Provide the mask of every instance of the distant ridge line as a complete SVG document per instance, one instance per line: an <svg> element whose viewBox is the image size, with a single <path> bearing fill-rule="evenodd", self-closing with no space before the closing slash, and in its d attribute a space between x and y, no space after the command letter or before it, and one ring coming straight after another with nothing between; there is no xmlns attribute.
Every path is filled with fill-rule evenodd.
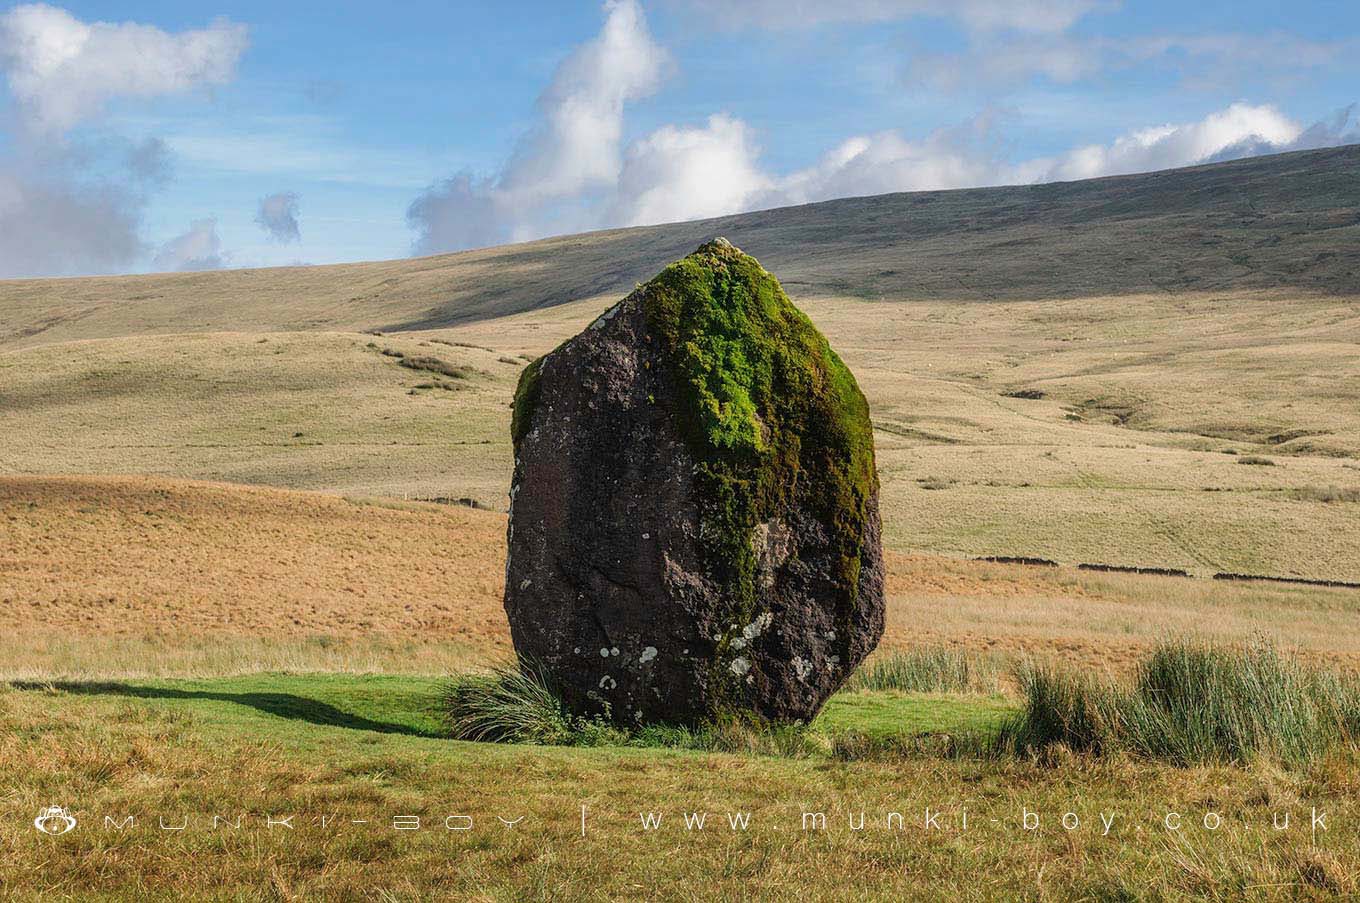
<svg viewBox="0 0 1360 903"><path fill-rule="evenodd" d="M582 301L612 302L715 235L725 235L780 277L799 301L816 298L900 303L1029 301L1137 295L1299 292L1343 298L1360 297L1360 273L1352 250L1360 243L1360 144L1090 180L851 197L709 219L584 233L427 257L318 266L75 278L0 280L0 346L132 335L238 331L244 326L283 331L415 331L445 328Z"/></svg>

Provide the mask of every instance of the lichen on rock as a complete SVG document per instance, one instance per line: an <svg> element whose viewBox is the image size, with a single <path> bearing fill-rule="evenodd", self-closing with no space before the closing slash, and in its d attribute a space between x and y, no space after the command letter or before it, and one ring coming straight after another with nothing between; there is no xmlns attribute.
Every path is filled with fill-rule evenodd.
<svg viewBox="0 0 1360 903"><path fill-rule="evenodd" d="M849 369L757 260L718 238L663 270L582 332L524 371L516 395L512 429L516 458L506 602L517 650L542 662L574 708L671 721L695 721L727 711L751 711L770 718L809 718L877 642L883 622L883 575L872 432L866 401ZM599 658L570 655L571 648L624 647L625 659L608 662L615 685L603 694Z"/></svg>

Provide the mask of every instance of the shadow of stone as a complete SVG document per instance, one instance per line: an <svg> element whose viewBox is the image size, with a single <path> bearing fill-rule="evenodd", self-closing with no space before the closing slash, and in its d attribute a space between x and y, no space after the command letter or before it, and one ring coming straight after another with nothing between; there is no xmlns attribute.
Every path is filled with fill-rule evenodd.
<svg viewBox="0 0 1360 903"><path fill-rule="evenodd" d="M63 682L15 681L9 685L18 690L39 690L54 689L73 694L99 696L117 696L143 699L198 700L229 702L250 707L270 715L330 727L432 738L441 738L438 732L408 725L374 720L344 711L328 703L289 693L257 692L236 693L202 690L190 690L131 684L122 682L76 681Z"/></svg>

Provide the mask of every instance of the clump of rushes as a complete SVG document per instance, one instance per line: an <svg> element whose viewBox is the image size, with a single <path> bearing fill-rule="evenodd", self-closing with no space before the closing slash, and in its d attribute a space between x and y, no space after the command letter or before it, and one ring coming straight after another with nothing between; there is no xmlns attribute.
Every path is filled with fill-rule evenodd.
<svg viewBox="0 0 1360 903"><path fill-rule="evenodd" d="M1353 678L1314 669L1264 643L1240 648L1217 648L1187 641L1160 645L1142 665L1131 688L1083 675L1033 667L1020 674L1026 705L1024 712L1004 731L1004 743L1020 751L1036 751L1059 743L1073 750L1097 752L1119 750L1138 756L1184 765L1219 762L1243 763L1264 756L1291 765L1301 765L1339 745L1353 745L1360 722L1360 687Z"/></svg>
<svg viewBox="0 0 1360 903"><path fill-rule="evenodd" d="M498 668L487 673L462 675L454 679L444 688L442 709L452 736L456 739L484 742L505 742L550 745L569 744L574 736L573 726L558 697L552 690L541 670L528 663Z"/></svg>
<svg viewBox="0 0 1360 903"><path fill-rule="evenodd" d="M868 501L878 489L868 405L852 374L809 320L792 304L773 275L721 238L668 267L641 289L648 330L674 380L681 431L696 462L703 539L716 582L731 589L730 623L749 624L757 614L756 555L750 539L756 526L793 507L812 511L839 543L835 588L845 612L856 602Z"/></svg>
<svg viewBox="0 0 1360 903"><path fill-rule="evenodd" d="M458 740L586 747L623 746L684 749L798 757L825 751L822 742L803 725L771 725L754 718L728 717L700 726L651 725L632 732L612 724L607 716L588 718L570 715L553 688L545 671L531 662L454 677L444 688L440 707L451 737Z"/></svg>
<svg viewBox="0 0 1360 903"><path fill-rule="evenodd" d="M974 653L943 647L921 647L903 651L881 653L872 658L858 669L846 684L846 690L888 691L933 693L998 692L1000 675L993 663Z"/></svg>

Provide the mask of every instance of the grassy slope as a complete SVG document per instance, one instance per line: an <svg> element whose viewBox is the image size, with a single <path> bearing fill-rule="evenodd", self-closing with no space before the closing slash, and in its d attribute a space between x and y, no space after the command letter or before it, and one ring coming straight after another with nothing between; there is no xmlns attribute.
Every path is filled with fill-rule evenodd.
<svg viewBox="0 0 1360 903"><path fill-rule="evenodd" d="M444 257L326 268L0 283L0 467L0 473L137 472L402 497L465 496L502 509L510 467L507 407L522 355L539 355L584 326L607 303L712 232L726 232L773 269L854 370L872 405L883 485L887 541L896 548L957 555L1032 555L1069 561L1360 579L1356 503L1325 499L1360 492L1360 289L1347 248L1356 244L1360 149L1352 147L1149 175L1058 185L855 199L689 224L592 234ZM413 388L430 380L377 353L388 346L480 370L457 391ZM463 324L381 338L325 330ZM1265 454L1279 466L1242 467L1241 457ZM1005 396L1017 390L1046 394L1040 401Z"/></svg>
<svg viewBox="0 0 1360 903"><path fill-rule="evenodd" d="M647 750L532 750L475 746L434 739L427 676L504 654L499 515L396 501L403 496L469 496L499 506L509 468L505 405L522 361L571 334L638 280L720 231L774 269L856 372L874 408L889 544L901 549L1360 577L1354 503L1320 501L1319 489L1360 486L1359 321L1353 265L1360 152L1353 148L1098 183L868 198L685 225L582 236L449 257L328 268L0 284L0 473L131 471L385 495L378 503L166 481L0 478L0 671L11 676L244 673L264 669L401 672L411 677L244 676L186 683L124 678L122 691L72 692L0 688L0 772L22 776L0 796L1 891L180 896L216 887L262 897L388 890L399 896L477 892L489 898L694 894L697 873L707 894L1029 896L1270 895L1355 893L1359 842L1352 812L1316 847L1304 832L1265 834L1272 810L1344 807L1356 794L1354 762L1328 762L1304 774L1066 762L1067 768L932 759L847 764ZM1312 654L1356 661L1356 593L1043 571L894 554L887 647L926 640L1115 667L1168 631L1240 640L1262 630ZM450 838L442 832L146 837L135 843L89 831L55 843L23 830L41 805L144 813L324 811L356 816L476 812L491 831ZM959 730L994 725L1004 701L846 694L823 716L830 730ZM964 806L995 835L796 832L798 810L812 801L830 812ZM741 837L638 832L635 809L651 799L655 808L748 808L784 824ZM402 368L384 347L478 370L455 390L416 387L436 378ZM1117 810L1133 819L1113 842L1053 824L1065 810ZM1162 811L1234 813L1226 834L1158 832ZM529 809L533 829L507 841L493 814ZM1024 805L1048 813L1040 834L1004 833ZM578 843L572 821L585 800L600 830ZM1277 467L1243 467L1229 451L1271 455ZM449 327L375 338L358 329ZM1004 396L1016 388L1046 392L1038 401Z"/></svg>
<svg viewBox="0 0 1360 903"><path fill-rule="evenodd" d="M0 354L1 419L6 437L0 472L139 472L398 496L472 497L485 504L502 504L506 392L524 363L481 349L436 344L422 339L319 333L260 336L228 334L124 339L40 347L20 354ZM404 367L384 350L429 357L475 370L467 379L452 379Z"/></svg>
<svg viewBox="0 0 1360 903"><path fill-rule="evenodd" d="M1352 302L1327 298L1277 300L1270 319L1226 300L1170 298L1104 299L990 305L908 304L866 311L864 301L823 301L805 306L855 372L869 399L876 429L888 542L895 548L959 555L1034 555L1058 560L1360 579L1360 535L1352 529L1358 503L1323 501L1327 488L1360 491L1360 313ZM455 330L381 337L328 333L143 337L60 344L0 353L0 473L134 472L404 497L469 497L503 510L511 463L507 411L522 354L541 352L585 325L598 307L579 304ZM383 347L429 355L482 370L457 391L414 389L429 379L378 353ZM1269 455L1277 467L1242 466L1246 455ZM1019 388L1046 392L1040 401L1005 396ZM438 341L465 341L481 348L451 347Z"/></svg>
<svg viewBox="0 0 1360 903"><path fill-rule="evenodd" d="M1047 185L901 194L834 201L697 222L595 233L439 257L323 267L0 283L0 345L183 331L425 329L516 313L581 299L616 298L713 235L725 235L781 277L796 301L833 296L886 300L1025 300L1131 294L1273 290L1355 294L1355 264L1345 249L1356 244L1360 198L1360 145L1254 159L1160 173Z"/></svg>

